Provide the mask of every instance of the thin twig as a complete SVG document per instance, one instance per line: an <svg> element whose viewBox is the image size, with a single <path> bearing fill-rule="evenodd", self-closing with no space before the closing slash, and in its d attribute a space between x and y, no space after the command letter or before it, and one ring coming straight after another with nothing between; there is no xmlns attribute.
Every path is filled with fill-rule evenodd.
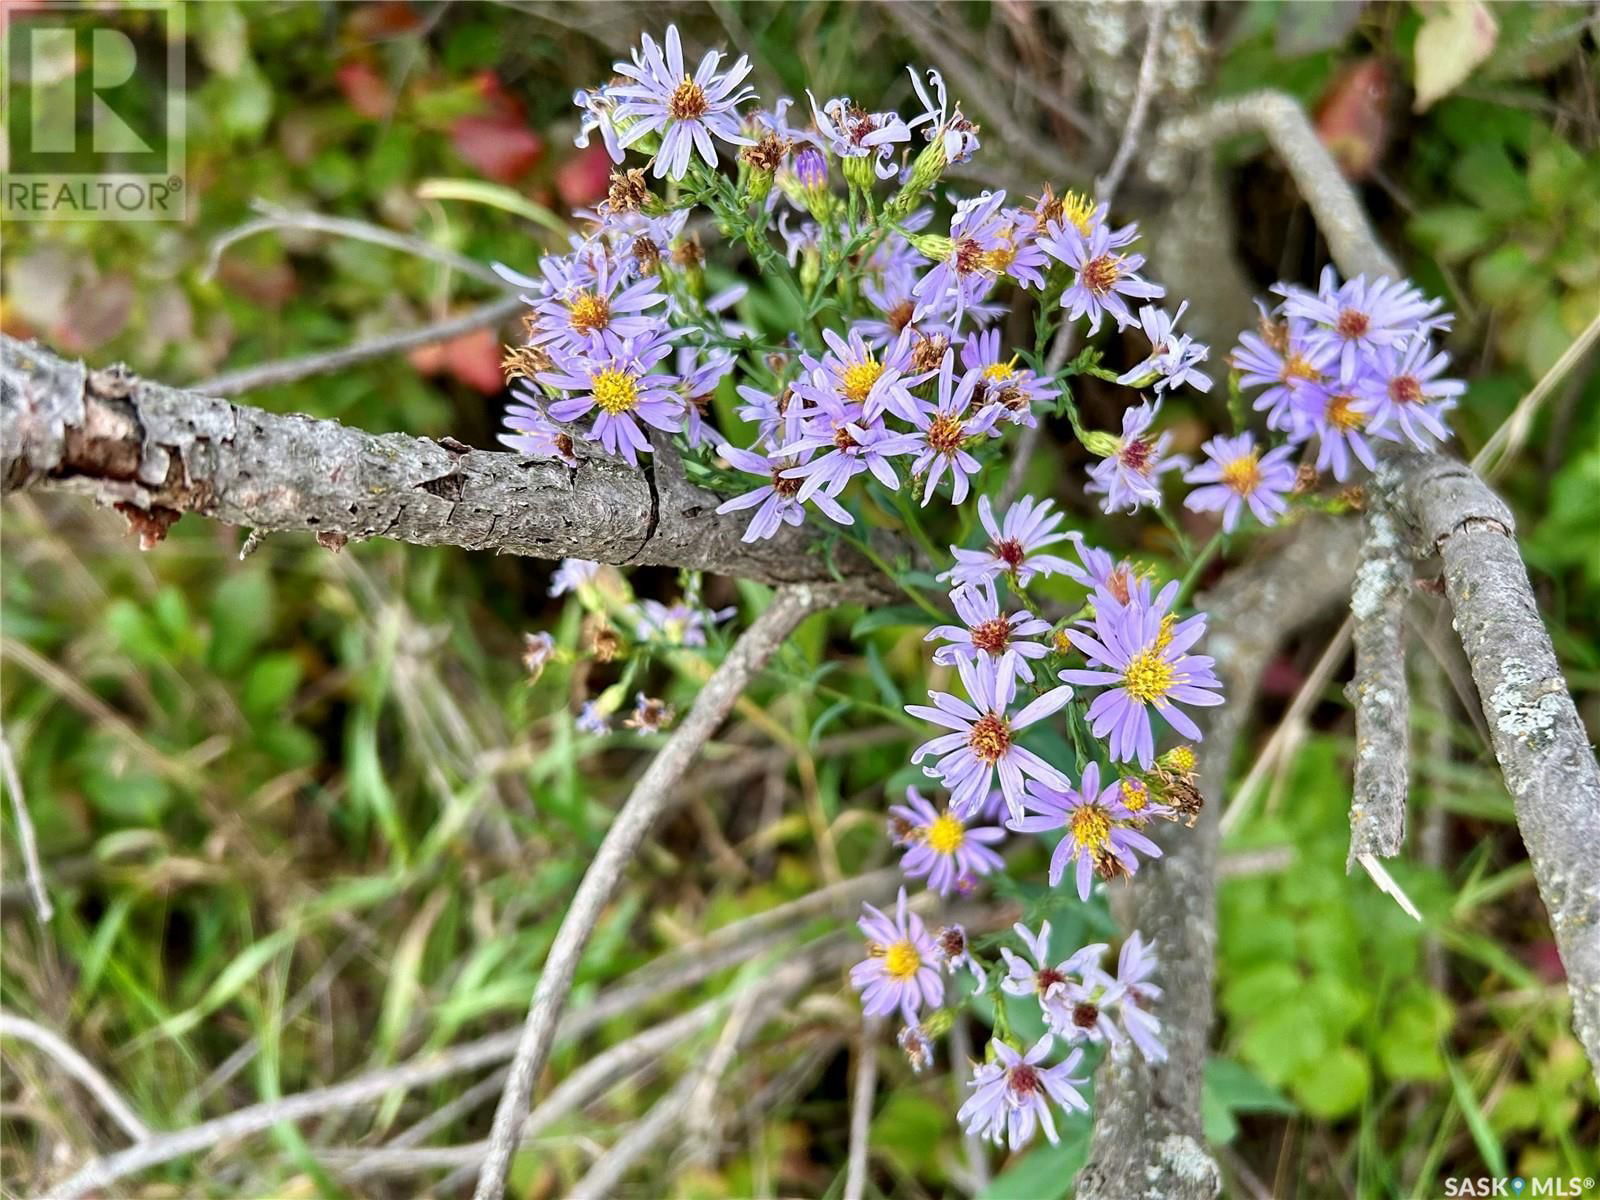
<svg viewBox="0 0 1600 1200"><path fill-rule="evenodd" d="M1167 6L1164 0L1148 0L1146 7L1148 13L1146 43L1139 69L1135 94L1121 140L1112 163L1096 185L1096 200L1110 204L1119 187L1137 149L1152 97L1158 84L1158 67L1161 55L1161 43L1166 24Z"/></svg>
<svg viewBox="0 0 1600 1200"><path fill-rule="evenodd" d="M49 922L53 915L53 907L48 895L38 854L35 832L12 751L4 732L0 729L0 773L11 796L20 849L23 860L26 880L38 918L42 922Z"/></svg>
<svg viewBox="0 0 1600 1200"><path fill-rule="evenodd" d="M736 700L791 631L809 614L838 600L833 588L794 584L779 590L768 609L747 629L702 688L689 713L641 777L612 824L578 888L541 971L522 1036L490 1135L491 1147L479 1174L473 1200L501 1200L513 1149L537 1078L543 1067L583 949L635 853L703 745L731 711Z"/></svg>
<svg viewBox="0 0 1600 1200"><path fill-rule="evenodd" d="M954 1093L952 1111L960 1108L970 1094L968 1084L973 1074L973 1050L969 1020L965 1013L957 1013L950 1032L949 1052L951 1064L951 1084ZM991 1179L985 1142L977 1133L965 1130L962 1137L964 1157L968 1176L968 1189L972 1195L981 1194Z"/></svg>
<svg viewBox="0 0 1600 1200"><path fill-rule="evenodd" d="M1343 274L1398 277L1401 273L1397 263L1380 245L1357 195L1314 130L1302 106L1289 95L1274 91L1259 91L1221 101L1199 113L1173 119L1158 130L1150 174L1175 186L1193 171L1187 153L1208 148L1229 137L1254 131L1263 134L1288 170L1328 244L1329 250Z"/></svg>
<svg viewBox="0 0 1600 1200"><path fill-rule="evenodd" d="M263 232L287 229L295 229L328 234L376 244L440 264L501 290L506 290L510 285L484 264L421 238L404 234L372 223L311 212L286 210L262 203L255 205L264 215L217 236L209 246L204 276L208 280L216 273L223 253L235 243Z"/></svg>
<svg viewBox="0 0 1600 1200"><path fill-rule="evenodd" d="M1507 419L1502 422L1471 462L1473 469L1479 471L1486 480L1493 481L1514 457L1525 441L1532 427L1532 421L1545 400L1600 339L1600 312L1543 375L1531 390L1521 399Z"/></svg>
<svg viewBox="0 0 1600 1200"><path fill-rule="evenodd" d="M852 1093L847 1166L842 1200L863 1200L866 1185L872 1114L877 1087L877 1042L884 1026L881 1018L865 1018L862 1023L857 1049L855 1079Z"/></svg>
<svg viewBox="0 0 1600 1200"><path fill-rule="evenodd" d="M146 1142L155 1136L113 1084L85 1057L56 1033L33 1021L12 1012L0 1010L0 1036L13 1037L31 1044L49 1057L90 1092L106 1112L137 1144Z"/></svg>
<svg viewBox="0 0 1600 1200"><path fill-rule="evenodd" d="M445 341L503 321L525 306L519 297L511 295L484 304L468 311L425 326L389 333L330 351L270 362L226 373L192 385L192 390L211 396L232 396L270 386L276 386L338 371L357 364Z"/></svg>

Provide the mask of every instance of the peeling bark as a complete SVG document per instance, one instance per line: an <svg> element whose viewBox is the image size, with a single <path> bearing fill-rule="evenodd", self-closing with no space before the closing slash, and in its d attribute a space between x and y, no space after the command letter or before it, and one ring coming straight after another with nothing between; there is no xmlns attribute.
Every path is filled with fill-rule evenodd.
<svg viewBox="0 0 1600 1200"><path fill-rule="evenodd" d="M579 557L621 565L665 565L698 569L771 583L844 581L854 599L882 598L889 583L849 547L835 546L830 563L817 527L785 527L776 538L752 544L739 541L748 519L742 514L716 515L719 498L688 483L674 454L662 446L638 468L578 446L579 466L397 434L376 435L301 414L276 414L140 379L121 367L93 371L32 344L0 337L0 491L55 490L82 496L127 513L146 544L154 544L179 515L191 512L262 532L304 531L328 540L385 537L420 545L445 545L546 558Z"/></svg>

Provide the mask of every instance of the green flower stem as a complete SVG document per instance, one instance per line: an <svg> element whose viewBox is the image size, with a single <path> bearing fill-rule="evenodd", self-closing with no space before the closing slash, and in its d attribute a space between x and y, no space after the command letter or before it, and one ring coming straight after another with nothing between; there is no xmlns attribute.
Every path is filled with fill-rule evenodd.
<svg viewBox="0 0 1600 1200"><path fill-rule="evenodd" d="M1226 546L1228 538L1220 529L1205 545L1193 559L1181 583L1179 592L1174 604L1175 609L1186 603L1197 584L1204 569Z"/></svg>

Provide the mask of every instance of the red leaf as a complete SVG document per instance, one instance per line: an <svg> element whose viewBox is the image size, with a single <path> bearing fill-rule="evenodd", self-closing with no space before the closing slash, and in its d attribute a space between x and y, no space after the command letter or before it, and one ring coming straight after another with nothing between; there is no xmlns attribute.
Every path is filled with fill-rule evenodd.
<svg viewBox="0 0 1600 1200"><path fill-rule="evenodd" d="M568 208L573 209L592 204L606 195L612 166L611 159L603 144L596 140L587 148L568 158L555 172L555 184L562 201Z"/></svg>
<svg viewBox="0 0 1600 1200"><path fill-rule="evenodd" d="M336 70L336 80L349 106L362 116L374 120L386 117L393 108L393 96L387 83L368 62L348 62Z"/></svg>
<svg viewBox="0 0 1600 1200"><path fill-rule="evenodd" d="M502 349L493 330L486 329L465 334L445 342L420 347L408 353L408 360L421 374L430 375L448 373L465 385L487 395L497 394L504 389L504 379L501 366Z"/></svg>
<svg viewBox="0 0 1600 1200"><path fill-rule="evenodd" d="M457 154L481 174L496 182L507 184L515 182L525 175L542 157L545 147L543 140L523 124L521 116L492 115L460 117L451 127L452 144Z"/></svg>
<svg viewBox="0 0 1600 1200"><path fill-rule="evenodd" d="M1379 58L1369 57L1350 64L1331 84L1316 108L1315 123L1319 138L1334 156L1346 177L1355 180L1367 177L1381 159L1389 134L1388 106L1392 88L1387 72Z"/></svg>

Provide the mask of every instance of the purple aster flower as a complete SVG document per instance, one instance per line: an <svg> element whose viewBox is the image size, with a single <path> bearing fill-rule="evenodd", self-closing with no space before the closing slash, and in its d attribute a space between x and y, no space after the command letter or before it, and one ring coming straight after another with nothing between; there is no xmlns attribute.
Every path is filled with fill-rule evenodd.
<svg viewBox="0 0 1600 1200"><path fill-rule="evenodd" d="M828 349L820 360L802 355L803 373L794 386L798 396L816 406L835 400L856 407L867 423L875 421L886 411L910 422L925 407L909 390L932 376L933 372L917 372L913 364L913 332L905 328L893 342L880 350L872 346L860 325L851 328L844 337L829 329L822 334Z"/></svg>
<svg viewBox="0 0 1600 1200"><path fill-rule="evenodd" d="M1127 1040L1123 1032L1117 1025L1107 1005L1113 998L1095 976L1103 976L1096 966L1089 966L1089 977L1082 981L1070 981L1062 991L1057 1008L1050 1015L1056 1019L1050 1023L1050 1028L1070 1044L1082 1042L1097 1045L1106 1044L1119 1052Z"/></svg>
<svg viewBox="0 0 1600 1200"><path fill-rule="evenodd" d="M1002 616L993 580L983 579L971 584L957 587L949 594L963 625L941 625L931 630L923 640L943 639L948 643L934 650L933 662L948 666L985 657L987 667L996 668L1009 650L1012 665L1023 682L1032 682L1033 674L1027 660L1044 658L1050 650L1042 643L1025 640L1050 631L1051 624L1024 610Z"/></svg>
<svg viewBox="0 0 1600 1200"><path fill-rule="evenodd" d="M784 524L798 526L804 522L804 503L797 497L803 482L786 474L790 469L801 464L805 458L764 455L752 450L741 450L723 442L717 452L732 465L743 471L768 478L769 482L750 492L723 502L716 511L721 514L760 506L741 538L746 543L773 537ZM806 498L830 518L841 525L854 525L854 517L826 492L816 491Z"/></svg>
<svg viewBox="0 0 1600 1200"><path fill-rule="evenodd" d="M1036 997L1047 1022L1052 1026L1066 1015L1060 1011L1062 998L1074 975L1082 972L1086 965L1097 961L1108 947L1104 942L1083 947L1061 962L1052 964L1050 960L1051 925L1045 920L1036 936L1021 922L1012 927L1031 957L1031 962L1007 948L1001 947L1001 954L1009 972L1000 987L1010 995Z"/></svg>
<svg viewBox="0 0 1600 1200"><path fill-rule="evenodd" d="M1435 353L1428 339L1418 336L1401 348L1387 347L1372 356L1356 387L1370 401L1370 427L1374 432L1387 431L1392 423L1419 450L1428 451L1451 436L1442 419L1456 404L1457 398L1465 392L1466 384L1458 380L1438 378L1449 366L1449 354L1442 352Z"/></svg>
<svg viewBox="0 0 1600 1200"><path fill-rule="evenodd" d="M995 1059L978 1065L967 1085L975 1092L960 1108L958 1117L968 1133L979 1134L998 1144L1004 1139L1012 1152L1020 1149L1033 1139L1036 1128L1042 1126L1051 1144L1059 1141L1049 1103L1052 1099L1064 1109L1087 1112L1089 1107L1080 1090L1088 1083L1087 1078L1070 1075L1082 1058L1082 1049L1074 1049L1062 1062L1052 1067L1039 1066L1052 1047L1053 1037L1047 1032L1024 1056L998 1038L990 1043Z"/></svg>
<svg viewBox="0 0 1600 1200"><path fill-rule="evenodd" d="M934 1043L922 1026L911 1024L903 1027L897 1035L897 1043L904 1054L914 1073L919 1074L931 1067L934 1060Z"/></svg>
<svg viewBox="0 0 1600 1200"><path fill-rule="evenodd" d="M1398 440L1398 435L1375 424L1373 415L1383 401L1370 395L1357 393L1354 384L1307 383L1297 389L1294 396L1295 440L1304 440L1314 433L1320 441L1315 467L1319 471L1330 470L1336 480L1343 482L1349 476L1351 455L1369 470L1376 469L1376 459L1367 439Z"/></svg>
<svg viewBox="0 0 1600 1200"><path fill-rule="evenodd" d="M983 297L1013 259L1014 249L1007 236L1010 229L1002 209L1006 195L1004 191L988 191L958 203L951 225L948 251L922 277L912 291L919 301L916 319L947 306L952 313L952 322L958 325L966 308Z"/></svg>
<svg viewBox="0 0 1600 1200"><path fill-rule="evenodd" d="M600 348L571 355L551 371L538 374L538 382L574 394L549 406L549 416L560 421L572 421L598 409L588 437L637 467L637 451L650 452L650 445L638 421L671 433L683 428L682 400L672 391L673 377L651 373L651 369L671 352L671 343L659 339L642 342L608 338Z"/></svg>
<svg viewBox="0 0 1600 1200"><path fill-rule="evenodd" d="M1015 664L1003 659L993 670L976 661L957 662L957 670L971 702L964 701L948 693L929 691L933 706L907 705L906 712L953 731L927 740L913 752L911 762L918 763L931 754L938 756L934 765L922 768L928 776L940 779L951 795L951 809L966 819L988 795L997 774L1011 812L1020 815L1024 776L1062 787L1069 786L1064 775L1014 740L1021 730L1060 709L1071 697L1071 688L1056 687L1033 700L1014 715L1008 713L1016 692Z"/></svg>
<svg viewBox="0 0 1600 1200"><path fill-rule="evenodd" d="M1339 355L1337 346L1311 343L1308 339L1312 324L1299 318L1280 320L1258 301L1260 312L1260 331L1242 333L1238 344L1229 356L1229 364L1240 373L1241 389L1265 388L1252 402L1256 411L1266 412L1268 429L1287 431L1294 427L1293 399L1298 389L1308 381L1319 382L1335 368Z"/></svg>
<svg viewBox="0 0 1600 1200"><path fill-rule="evenodd" d="M1132 512L1146 504L1158 506L1161 502L1160 474L1187 466L1187 460L1181 455L1165 456L1171 434L1164 431L1154 438L1146 436L1160 411L1160 403L1147 401L1124 410L1122 436L1115 441L1115 450L1089 469L1091 482L1085 486L1086 493L1105 495L1101 510L1109 514L1122 510Z"/></svg>
<svg viewBox="0 0 1600 1200"><path fill-rule="evenodd" d="M869 158L879 179L889 179L897 173L894 145L910 141L910 128L895 112L870 113L846 97L833 98L820 106L808 88L807 93L816 126L834 154L844 159Z"/></svg>
<svg viewBox="0 0 1600 1200"><path fill-rule="evenodd" d="M936 405L931 411L920 406L911 409L909 419L917 431L918 453L911 469L914 477L927 474L921 504L927 505L947 469L952 478L952 502L958 505L965 500L969 490L969 480L981 470L981 464L965 449L974 439L988 439L998 416L999 409L990 406L968 416L978 378L971 374L964 375L958 386L954 379L954 352L946 349L938 375Z"/></svg>
<svg viewBox="0 0 1600 1200"><path fill-rule="evenodd" d="M835 498L855 475L868 470L886 487L896 491L900 483L888 459L918 450L920 441L914 435L893 433L884 426L881 418L871 423L861 414L862 405L822 393L820 402L800 420L800 436L774 452L781 456L801 455L805 461L785 472L786 477L804 480L795 498L804 503L820 490ZM825 451L819 458L809 457L816 450Z"/></svg>
<svg viewBox="0 0 1600 1200"><path fill-rule="evenodd" d="M708 50L692 78L686 71L678 32L674 24L665 33L665 56L648 33L642 37L642 50L633 51L633 63L615 62L614 71L636 82L612 87L611 93L618 101L614 118L624 123L620 144L627 148L652 133L662 135L655 157L654 176L683 179L696 149L708 167L715 168L718 161L712 135L732 145L751 145L755 142L742 134L737 106L755 95L751 88L738 86L751 70L747 57L741 56L725 74L717 74L723 53Z"/></svg>
<svg viewBox="0 0 1600 1200"><path fill-rule="evenodd" d="M981 994L986 988L987 978L985 973L971 954L969 942L964 927L958 924L940 927L935 936L937 957L944 969L952 975L964 967L971 973L975 981L974 994Z"/></svg>
<svg viewBox="0 0 1600 1200"><path fill-rule="evenodd" d="M572 437L556 426L536 404L536 397L518 382L513 391L517 397L527 399L531 403L512 403L507 406L504 416L504 422L509 432L498 433L498 441L520 453L539 458L557 458L570 468L578 466Z"/></svg>
<svg viewBox="0 0 1600 1200"><path fill-rule="evenodd" d="M737 394L746 402L735 410L741 420L758 426L757 443L775 447L799 437L802 404L797 402L792 384L785 383L772 393L744 384L736 385Z"/></svg>
<svg viewBox="0 0 1600 1200"><path fill-rule="evenodd" d="M562 560L552 577L549 587L549 596L555 597L575 591L593 581L602 569L602 563L574 558L567 558Z"/></svg>
<svg viewBox="0 0 1600 1200"><path fill-rule="evenodd" d="M611 732L610 718L600 710L594 701L585 701L581 707L575 721L576 726L580 731L594 735L603 735Z"/></svg>
<svg viewBox="0 0 1600 1200"><path fill-rule="evenodd" d="M1191 492L1184 502L1186 508L1197 512L1222 511L1224 532L1232 532L1246 503L1264 526L1272 526L1288 506L1284 498L1296 484L1296 468L1291 461L1293 449L1285 446L1271 449L1264 455L1255 447L1253 435L1247 432L1235 437L1218 436L1207 441L1201 448L1209 459L1185 473L1185 482L1207 485Z"/></svg>
<svg viewBox="0 0 1600 1200"><path fill-rule="evenodd" d="M1002 868L1004 860L988 846L1005 839L1004 829L992 826L970 826L950 810L939 812L913 788L908 788L904 805L891 806L890 812L897 830L905 829L906 849L900 863L903 874L912 879L927 877L928 887L946 896L963 879L973 879Z"/></svg>
<svg viewBox="0 0 1600 1200"><path fill-rule="evenodd" d="M608 247L622 269L632 275L650 276L656 273L663 258L670 256L673 248L681 239L689 216L689 209L681 209L663 216L652 216L638 211L603 215L597 237Z"/></svg>
<svg viewBox="0 0 1600 1200"><path fill-rule="evenodd" d="M598 130L612 162L620 164L624 159L624 151L620 143L615 121L616 101L609 86L603 86L593 89L576 89L573 94L573 104L583 110L580 130L574 138L574 145L581 149L588 147L591 133Z"/></svg>
<svg viewBox="0 0 1600 1200"><path fill-rule="evenodd" d="M736 363L735 355L725 349L684 346L679 348L675 365L678 379L677 390L684 400L685 423L684 435L691 449L714 443L721 437L705 420L719 382L734 370Z"/></svg>
<svg viewBox="0 0 1600 1200"><path fill-rule="evenodd" d="M1099 765L1091 761L1085 766L1079 787L1062 789L1030 783L1023 801L1029 815L1014 817L1007 826L1017 832L1043 833L1065 828L1067 832L1053 851L1049 871L1050 886L1059 886L1069 862L1075 862L1076 884L1080 899L1087 901L1096 870L1107 876L1138 871L1138 853L1150 858L1161 857L1161 850L1154 842L1126 824L1135 819L1122 803L1120 789L1116 780L1101 788Z"/></svg>
<svg viewBox="0 0 1600 1200"><path fill-rule="evenodd" d="M626 284L624 274L615 268L606 256L598 256L593 273L553 278L547 296L531 302L538 317L538 324L527 344L544 345L553 353L602 348L607 334L620 339L645 340L654 335L670 336L664 314L649 315L643 311L669 300L659 289L660 281L655 275ZM557 256L547 256L542 265L548 276Z"/></svg>
<svg viewBox="0 0 1600 1200"><path fill-rule="evenodd" d="M1159 966L1153 946L1145 945L1140 932L1134 931L1124 943L1119 953L1117 974L1114 980L1096 967L1093 973L1104 992L1099 1002L1100 1008L1114 1012L1128 1038L1148 1062L1157 1063L1167 1060L1167 1050L1159 1039L1162 1024L1149 1010L1162 994L1162 988L1150 981Z"/></svg>
<svg viewBox="0 0 1600 1200"><path fill-rule="evenodd" d="M522 662L532 680L536 681L555 652L555 642L553 637L547 630L536 633L523 633L524 647Z"/></svg>
<svg viewBox="0 0 1600 1200"><path fill-rule="evenodd" d="M898 1011L907 1025L917 1024L917 1014L924 1005L935 1009L944 999L944 982L938 967L937 949L920 916L908 911L906 891L900 888L893 921L871 904L863 903L863 914L857 925L868 940L868 957L850 969L851 984L861 993L863 1012L869 1016L882 1016Z"/></svg>
<svg viewBox="0 0 1600 1200"><path fill-rule="evenodd" d="M1120 254L1112 244L1113 232L1104 225L1096 225L1087 237L1075 225L1069 224L1052 227L1048 234L1040 238L1042 248L1074 271L1073 283L1062 293L1061 304L1073 321L1087 314L1092 332L1098 332L1103 314L1110 313L1121 329L1137 323L1124 298L1153 299L1165 296L1164 288L1141 279L1138 273L1145 260L1142 254Z"/></svg>
<svg viewBox="0 0 1600 1200"><path fill-rule="evenodd" d="M737 606L729 606L719 610L707 610L692 607L680 601L669 606L655 600L647 599L639 602L635 625L635 637L641 640L661 640L684 646L703 646L707 644L707 627L725 621L737 613Z"/></svg>
<svg viewBox="0 0 1600 1200"><path fill-rule="evenodd" d="M1188 335L1176 335L1175 327L1185 311L1189 302L1183 301L1175 314L1169 315L1160 306L1148 305L1142 306L1139 313L1139 323L1151 344L1150 354L1141 362L1118 378L1117 382L1133 386L1144 386L1146 380L1154 377L1154 389L1157 393L1187 384L1203 392L1209 392L1213 381L1198 369L1198 364L1209 357L1209 347L1192 341Z"/></svg>
<svg viewBox="0 0 1600 1200"><path fill-rule="evenodd" d="M636 694L635 709L624 722L627 727L642 733L656 733L664 731L671 724L675 717L675 710L663 700L646 696L642 691Z"/></svg>
<svg viewBox="0 0 1600 1200"><path fill-rule="evenodd" d="M1037 377L1030 369L1018 367L1017 356L1002 361L1001 336L999 329L975 332L962 344L960 361L966 372L977 374L976 404L998 406L1001 410L1000 419L1031 428L1038 423L1032 411L1035 404L1053 402L1059 393L1052 384Z"/></svg>
<svg viewBox="0 0 1600 1200"><path fill-rule="evenodd" d="M1205 632L1206 615L1198 614L1180 622L1166 610L1175 589L1168 588L1154 604L1133 603L1123 608L1096 604L1091 634L1074 629L1065 630L1068 640L1087 656L1091 669L1062 671L1061 678L1070 683L1109 687L1092 702L1087 714L1095 738L1109 737L1109 752L1115 762L1136 759L1146 770L1154 763L1154 736L1148 709L1152 707L1183 736L1198 740L1203 736L1193 720L1176 705L1214 706L1223 703L1211 656L1188 655L1187 651Z"/></svg>
<svg viewBox="0 0 1600 1200"><path fill-rule="evenodd" d="M1022 497L1008 509L1003 520L997 524L988 495L979 497L978 508L980 521L990 540L985 550L975 551L952 546L951 550L957 561L953 567L938 576L941 581L967 584L1008 574L1024 587L1037 574L1071 573L1073 569L1067 561L1053 554L1040 553L1046 547L1060 541L1082 536L1076 533L1055 532L1064 515L1052 512L1052 500L1035 501L1031 496Z"/></svg>
<svg viewBox="0 0 1600 1200"><path fill-rule="evenodd" d="M1337 272L1331 265L1323 269L1317 294L1291 285L1273 289L1286 297L1285 313L1316 323L1307 338L1311 344L1337 347L1339 354L1340 376L1347 381L1355 378L1360 357L1375 353L1379 348L1395 346L1413 335L1449 326L1452 318L1449 314L1438 315L1443 301L1429 299L1406 281L1380 276L1369 282L1364 274L1340 284Z"/></svg>
<svg viewBox="0 0 1600 1200"><path fill-rule="evenodd" d="M963 116L958 103L952 113L949 108L945 85L940 72L931 68L926 70L927 80L933 91L932 97L915 68L908 68L914 89L925 110L923 114L908 122L908 129L926 124L925 137L929 143L939 143L946 164L966 163L979 148L978 127Z"/></svg>

